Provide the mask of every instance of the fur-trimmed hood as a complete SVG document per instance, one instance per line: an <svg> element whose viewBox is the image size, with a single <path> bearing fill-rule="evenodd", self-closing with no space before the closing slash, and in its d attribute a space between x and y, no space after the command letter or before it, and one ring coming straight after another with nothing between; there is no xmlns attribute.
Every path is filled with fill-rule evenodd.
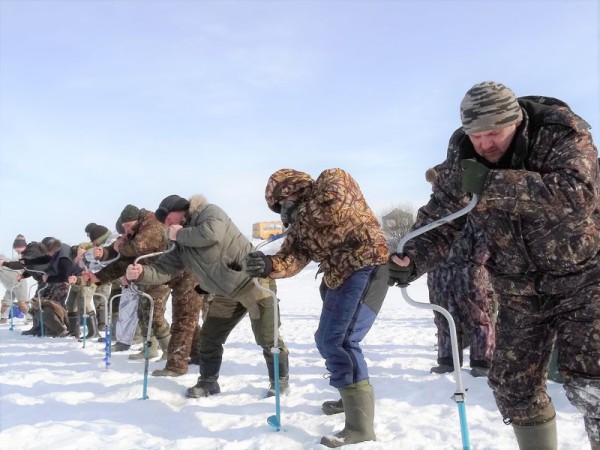
<svg viewBox="0 0 600 450"><path fill-rule="evenodd" d="M195 212L197 212L204 206L208 204L207 200L204 196L200 194L196 194L189 198L189 202L190 204L189 209L189 213L191 214Z"/></svg>

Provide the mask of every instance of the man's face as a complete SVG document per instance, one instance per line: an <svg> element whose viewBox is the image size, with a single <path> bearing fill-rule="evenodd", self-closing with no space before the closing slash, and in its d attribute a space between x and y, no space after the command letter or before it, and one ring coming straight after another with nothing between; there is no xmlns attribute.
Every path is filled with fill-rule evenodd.
<svg viewBox="0 0 600 450"><path fill-rule="evenodd" d="M122 223L122 225L126 235L129 236L134 234L134 229L137 223L137 220L133 221L130 221Z"/></svg>
<svg viewBox="0 0 600 450"><path fill-rule="evenodd" d="M15 250L15 252L19 255L20 255L25 251L26 247L17 247L13 249Z"/></svg>
<svg viewBox="0 0 600 450"><path fill-rule="evenodd" d="M518 124L514 124L503 128L475 133L468 135L477 154L479 155L487 161L493 163L497 163L507 151L517 130Z"/></svg>
<svg viewBox="0 0 600 450"><path fill-rule="evenodd" d="M166 216L165 223L166 226L177 225L181 225L185 217L185 211L174 211L172 212L171 212Z"/></svg>

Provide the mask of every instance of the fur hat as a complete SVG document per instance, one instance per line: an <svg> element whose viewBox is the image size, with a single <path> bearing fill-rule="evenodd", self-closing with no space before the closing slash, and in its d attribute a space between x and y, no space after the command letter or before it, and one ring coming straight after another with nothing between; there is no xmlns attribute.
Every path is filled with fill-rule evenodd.
<svg viewBox="0 0 600 450"><path fill-rule="evenodd" d="M124 208L119 217L119 222L122 224L126 222L135 221L139 219L140 215L140 209L133 205L129 204L124 207Z"/></svg>
<svg viewBox="0 0 600 450"><path fill-rule="evenodd" d="M470 134L503 128L522 121L522 111L515 95L510 89L499 83L491 81L475 84L465 95L460 106L460 114L464 132Z"/></svg>
<svg viewBox="0 0 600 450"><path fill-rule="evenodd" d="M89 234L90 241L95 241L101 237L109 231L107 228L101 225L96 225L96 226L92 228Z"/></svg>
<svg viewBox="0 0 600 450"><path fill-rule="evenodd" d="M156 218L162 223L165 223L166 218L169 213L177 211L187 211L190 205L189 201L177 195L170 195L163 199L155 213Z"/></svg>
<svg viewBox="0 0 600 450"><path fill-rule="evenodd" d="M13 243L13 249L21 248L25 248L27 245L27 243L25 238L22 234L18 234Z"/></svg>

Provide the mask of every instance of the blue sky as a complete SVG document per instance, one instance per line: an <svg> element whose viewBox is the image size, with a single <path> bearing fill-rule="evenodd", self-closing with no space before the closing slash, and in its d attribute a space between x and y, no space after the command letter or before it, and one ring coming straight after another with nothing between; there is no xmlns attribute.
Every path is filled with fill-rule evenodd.
<svg viewBox="0 0 600 450"><path fill-rule="evenodd" d="M397 205L410 204L416 208L426 202L431 188L424 179L425 169L444 160L449 135L460 125L458 107L465 91L480 80L502 81L518 95L550 95L564 100L590 123L597 141L600 124L599 82L600 76L600 9L598 1L231 1L0 1L0 252L9 255L15 234L23 233L29 241L52 235L72 245L85 240L84 226L91 221L112 227L127 202L153 211L163 197L175 193L186 197L200 193L226 210L243 232L250 234L252 222L278 218L265 206L264 187L271 172L287 166L317 176L325 168L342 167L356 178L373 210L379 215Z"/></svg>

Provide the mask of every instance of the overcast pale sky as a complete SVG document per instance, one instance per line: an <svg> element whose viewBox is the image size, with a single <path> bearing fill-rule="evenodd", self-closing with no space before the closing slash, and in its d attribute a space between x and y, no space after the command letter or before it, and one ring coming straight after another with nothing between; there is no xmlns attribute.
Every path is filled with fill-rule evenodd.
<svg viewBox="0 0 600 450"><path fill-rule="evenodd" d="M10 255L13 238L20 232L30 241L53 235L72 245L85 240L84 226L91 221L112 227L127 202L153 211L163 197L175 193L186 197L200 193L226 210L242 231L250 235L252 222L278 219L264 204L264 187L271 172L287 166L315 176L328 167L342 167L358 180L370 205L379 216L395 205L409 203L416 208L427 201L431 187L424 179L425 169L444 160L448 138L460 124L458 106L465 92L478 81L495 80L510 86L517 95L546 95L561 98L591 124L597 141L600 127L599 78L600 7L598 1L221 1L66 1L0 0L0 253Z"/></svg>

